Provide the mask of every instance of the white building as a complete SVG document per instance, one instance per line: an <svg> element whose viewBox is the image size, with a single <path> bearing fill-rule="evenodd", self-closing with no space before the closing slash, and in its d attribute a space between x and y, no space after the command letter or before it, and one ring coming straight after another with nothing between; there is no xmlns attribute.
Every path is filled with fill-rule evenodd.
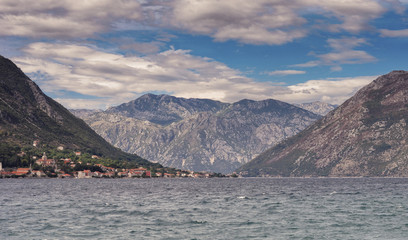
<svg viewBox="0 0 408 240"><path fill-rule="evenodd" d="M85 173L82 171L78 171L78 175L77 178L85 178Z"/></svg>

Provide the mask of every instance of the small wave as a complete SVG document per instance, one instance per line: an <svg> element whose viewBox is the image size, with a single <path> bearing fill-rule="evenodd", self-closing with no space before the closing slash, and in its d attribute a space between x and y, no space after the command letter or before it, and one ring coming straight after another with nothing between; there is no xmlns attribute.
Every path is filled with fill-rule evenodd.
<svg viewBox="0 0 408 240"><path fill-rule="evenodd" d="M329 194L330 195L358 195L362 193L360 192L339 192L334 191Z"/></svg>
<svg viewBox="0 0 408 240"><path fill-rule="evenodd" d="M205 224L208 222L206 221L201 221L195 220L191 220L190 223L193 224Z"/></svg>
<svg viewBox="0 0 408 240"><path fill-rule="evenodd" d="M199 202L202 204L207 204L211 202L209 201L208 201L204 199Z"/></svg>
<svg viewBox="0 0 408 240"><path fill-rule="evenodd" d="M246 196L239 196L236 198L241 199L250 199Z"/></svg>
<svg viewBox="0 0 408 240"><path fill-rule="evenodd" d="M244 222L243 222L238 225L243 226L258 224L259 223L255 222L249 220Z"/></svg>

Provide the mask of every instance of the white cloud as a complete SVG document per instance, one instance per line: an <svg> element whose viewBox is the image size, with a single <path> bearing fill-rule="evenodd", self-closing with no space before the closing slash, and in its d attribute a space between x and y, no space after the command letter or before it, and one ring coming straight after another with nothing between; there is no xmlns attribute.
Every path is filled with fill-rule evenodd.
<svg viewBox="0 0 408 240"><path fill-rule="evenodd" d="M117 103L110 98L104 99L90 99L70 98L54 98L54 100L55 100L69 109L104 109L108 106L116 105Z"/></svg>
<svg viewBox="0 0 408 240"><path fill-rule="evenodd" d="M373 77L364 77L352 79L340 79L316 80L291 86L277 86L267 82L257 82L245 76L240 72L212 59L192 55L189 50L177 50L173 49L143 57L129 56L104 52L91 46L87 46L68 44L55 44L39 42L28 45L23 51L27 56L12 58L22 70L31 75L45 92L57 94L63 91L74 92L88 96L87 99L72 97L70 94L56 98L68 108L104 108L132 100L147 92L166 92L178 97L193 98L208 98L228 102L233 102L245 98L257 100L272 98L290 102L304 102L316 100L320 100L332 103L340 103L353 94L356 90L369 82Z"/></svg>
<svg viewBox="0 0 408 240"><path fill-rule="evenodd" d="M408 37L408 29L395 30L381 29L380 32L382 37Z"/></svg>
<svg viewBox="0 0 408 240"><path fill-rule="evenodd" d="M264 83L257 82L244 76L240 72L212 59L194 56L187 50L170 50L155 54L148 55L144 57L128 56L104 52L98 49L87 46L68 44L55 44L39 42L28 45L23 51L28 56L18 57L13 59L22 70L27 73L41 73L31 75L46 92L57 92L62 90L76 92L84 95L105 98L99 101L107 106L122 103L133 99L142 93L149 92L167 92L180 97L203 97L229 102L238 100L242 98L261 99L268 98L273 91L281 88ZM73 103L72 97L67 96L71 100L59 100L72 107ZM82 103L89 102L91 106L95 106L97 99L88 100L84 99Z"/></svg>
<svg viewBox="0 0 408 240"><path fill-rule="evenodd" d="M373 56L364 51L360 50L355 50L353 48L368 44L366 40L362 38L358 38L352 37L353 38L331 39L326 40L333 51L325 54L315 55L319 59L300 64L292 65L298 67L313 67L317 66L324 65L332 66L332 70L335 71L342 70L340 65L345 64L360 64L372 62L378 60Z"/></svg>
<svg viewBox="0 0 408 240"><path fill-rule="evenodd" d="M323 10L322 14L326 15L328 17L334 17L343 22L339 24L333 24L330 20L327 26L331 31L345 31L353 33L357 33L361 31L366 30L370 28L369 23L370 21L379 17L383 14L386 10L385 6L381 5L378 1L374 0L327 0L323 1L319 0L300 0L305 6L317 8Z"/></svg>
<svg viewBox="0 0 408 240"><path fill-rule="evenodd" d="M171 5L173 9L172 14L167 16L168 22L174 27L192 32L211 36L216 40L220 41L235 40L245 43L254 44L264 44L277 45L287 43L306 36L308 32L306 25L309 21L303 16L310 15L317 15L326 19L320 23L320 28L336 32L343 31L354 33L371 29L369 22L379 17L390 8L389 4L382 3L375 0L328 0L324 1L316 0L276 0L272 1L266 0L250 1L242 0L230 1L208 0L204 1L196 0L175 0ZM393 1L391 8L398 9Z"/></svg>
<svg viewBox="0 0 408 240"><path fill-rule="evenodd" d="M408 4L408 1L406 0L383 0L383 2L390 5L390 9L391 8L397 13L401 15L403 15L406 9L406 6L405 8L404 4Z"/></svg>
<svg viewBox="0 0 408 240"><path fill-rule="evenodd" d="M26 37L66 39L88 37L111 30L139 30L176 29L209 36L218 41L224 41L233 40L249 44L264 44L275 45L284 44L304 37L309 34L311 26L318 23L308 16L318 16L324 20L318 24L320 28L336 32L343 31L353 33L371 29L370 22L379 17L390 8L402 14L404 7L396 0L386 0L382 1L372 0L259 0L255 1L239 0L230 1L204 0L141 1L127 0L100 0L78 1L74 4L68 0L53 1L49 0L26 1L20 0L0 0L0 23L2 27L1 36L22 36Z"/></svg>
<svg viewBox="0 0 408 240"><path fill-rule="evenodd" d="M209 0L205 1L195 0L190 1L184 0L177 0L172 3L173 10L169 23L178 28L201 34L210 35L219 41L236 40L246 43L255 44L281 44L293 41L295 39L305 37L306 31L301 28L291 29L294 27L299 27L307 21L295 12L297 8L290 4L283 1L269 1L265 0L251 1L242 0L232 1L227 1Z"/></svg>
<svg viewBox="0 0 408 240"><path fill-rule="evenodd" d="M19 0L0 0L0 24L2 28L0 35L7 36L20 36L35 37L39 38L43 37L58 38L65 38L86 37L91 36L95 33L106 31L112 27L112 23L121 19L137 20L141 18L141 10L140 5L137 1L119 0L120 1L102 0L78 1L74 3L68 0L62 0L58 1L46 0L29 1Z"/></svg>
<svg viewBox="0 0 408 240"><path fill-rule="evenodd" d="M268 72L265 74L271 75L269 76L278 75L282 76L287 75L296 75L303 74L307 73L305 71L293 70L277 70L275 71Z"/></svg>
<svg viewBox="0 0 408 240"><path fill-rule="evenodd" d="M359 89L368 84L376 78L376 76L361 76L363 77L343 78L331 79L315 80L311 80L304 83L301 83L287 87L291 91L288 93L277 95L276 98L283 101L294 103L301 103L317 101L321 101L333 104L340 104L355 94Z"/></svg>

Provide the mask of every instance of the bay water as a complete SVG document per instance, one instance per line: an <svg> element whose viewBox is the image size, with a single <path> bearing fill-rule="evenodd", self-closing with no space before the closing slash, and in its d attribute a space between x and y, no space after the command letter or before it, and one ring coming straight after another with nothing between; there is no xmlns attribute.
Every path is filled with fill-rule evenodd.
<svg viewBox="0 0 408 240"><path fill-rule="evenodd" d="M0 179L0 239L402 239L408 239L408 179L400 178L246 178L232 179L215 178L213 179Z"/></svg>

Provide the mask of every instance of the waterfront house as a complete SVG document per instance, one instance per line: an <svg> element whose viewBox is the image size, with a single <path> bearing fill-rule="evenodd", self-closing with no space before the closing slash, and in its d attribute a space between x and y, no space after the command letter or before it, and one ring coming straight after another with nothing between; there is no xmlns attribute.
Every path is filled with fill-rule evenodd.
<svg viewBox="0 0 408 240"><path fill-rule="evenodd" d="M92 172L89 170L85 170L83 171L79 171L76 173L76 177L79 178L92 178Z"/></svg>
<svg viewBox="0 0 408 240"><path fill-rule="evenodd" d="M133 169L129 169L128 172L129 172L128 175L130 177L142 177L144 175L147 177L148 174L150 178L150 173L151 172L146 170L148 169L144 168L138 167L140 168ZM146 172L150 172L149 173L148 173Z"/></svg>
<svg viewBox="0 0 408 240"><path fill-rule="evenodd" d="M112 171L104 173L103 172L102 177L114 177L115 175L116 174Z"/></svg>
<svg viewBox="0 0 408 240"><path fill-rule="evenodd" d="M83 171L85 175L85 178L91 178L93 176L93 172L92 174L91 170L85 170Z"/></svg>
<svg viewBox="0 0 408 240"><path fill-rule="evenodd" d="M111 167L102 166L102 168L101 166L102 170L106 171L113 172L117 171L115 168Z"/></svg>
<svg viewBox="0 0 408 240"><path fill-rule="evenodd" d="M30 168L18 168L17 170L12 172L13 174L18 176L25 175L29 174L30 170Z"/></svg>
<svg viewBox="0 0 408 240"><path fill-rule="evenodd" d="M40 177L45 177L46 175L43 171L39 170L36 170L32 171L33 176Z"/></svg>

